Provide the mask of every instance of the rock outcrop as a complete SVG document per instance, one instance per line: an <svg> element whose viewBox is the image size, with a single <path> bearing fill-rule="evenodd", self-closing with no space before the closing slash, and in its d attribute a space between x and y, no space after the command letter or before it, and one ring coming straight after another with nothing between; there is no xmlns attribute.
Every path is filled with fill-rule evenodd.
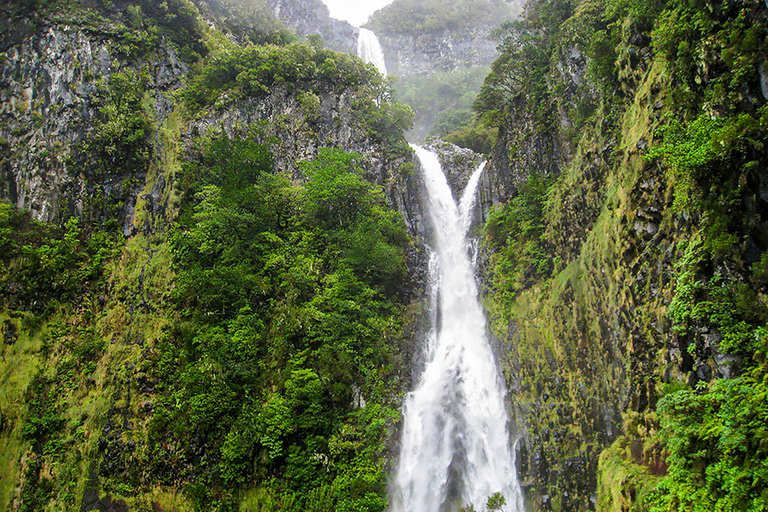
<svg viewBox="0 0 768 512"><path fill-rule="evenodd" d="M146 71L155 121L162 124L173 108L172 95L180 86L189 69L168 40L161 41L153 55L130 63L122 57L115 41L71 25L62 24L46 26L5 50L0 61L0 80L3 84L0 94L0 140L2 171L0 178L0 197L32 212L35 218L48 221L57 220L83 211L84 182L81 169L73 165L71 159L77 149L85 140L101 105L102 88L113 74L129 69ZM135 173L110 176L109 183L102 183L108 193L121 188L131 178L143 179L146 169L137 169ZM127 230L132 221L130 212L139 186L135 186L121 212L121 221Z"/></svg>
<svg viewBox="0 0 768 512"><path fill-rule="evenodd" d="M408 76L413 75L426 76L437 71L450 72L469 67L490 65L497 55L495 42L489 38L491 27L472 27L460 35L449 29L415 35L411 34L401 34L380 29L376 31L381 44L390 74L397 76Z"/></svg>
<svg viewBox="0 0 768 512"><path fill-rule="evenodd" d="M275 17L297 34L304 37L319 35L324 45L337 51L355 53L357 49L357 38L359 30L348 23L344 21L331 18L327 6L320 0L269 0L269 5L273 10Z"/></svg>

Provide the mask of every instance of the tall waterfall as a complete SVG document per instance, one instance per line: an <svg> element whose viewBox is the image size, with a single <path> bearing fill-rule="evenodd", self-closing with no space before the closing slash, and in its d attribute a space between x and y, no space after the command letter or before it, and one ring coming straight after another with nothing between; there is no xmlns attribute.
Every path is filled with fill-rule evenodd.
<svg viewBox="0 0 768 512"><path fill-rule="evenodd" d="M359 34L357 44L357 55L368 63L373 63L374 65L383 76L387 77L387 70L384 57L383 52L378 39L373 31L363 28L359 28Z"/></svg>
<svg viewBox="0 0 768 512"><path fill-rule="evenodd" d="M428 196L428 210L436 230L435 250L430 262L431 281L440 290L431 294L438 302L437 312L438 320L427 342L427 363L416 390L407 395L404 410L404 422L399 466L393 485L392 512L442 512L456 510L459 506L472 505L477 512L484 511L488 497L498 492L506 498L505 512L523 512L522 494L516 477L514 453L510 444L504 398L505 392L488 339L484 314L480 304L466 237L476 190L483 164L474 172L458 205L454 200L436 154L418 146L412 146L421 162Z"/></svg>

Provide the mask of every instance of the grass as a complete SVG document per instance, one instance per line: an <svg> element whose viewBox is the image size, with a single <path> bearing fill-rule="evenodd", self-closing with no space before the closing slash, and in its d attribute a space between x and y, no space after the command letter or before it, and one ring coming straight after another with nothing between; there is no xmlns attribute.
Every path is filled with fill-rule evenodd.
<svg viewBox="0 0 768 512"><path fill-rule="evenodd" d="M24 424L24 418L26 413L25 394L28 386L37 371L42 359L40 353L43 341L44 329L31 333L22 328L22 321L18 318L10 319L18 327L18 340L12 345L2 345L2 358L0 362L0 388L3 392L0 396L0 414L2 414L2 429L0 429L0 498L0 509L9 510L12 501L18 489L16 485L20 477L22 457L29 447L30 443L23 439L21 432ZM0 325L10 318L6 311L0 314Z"/></svg>

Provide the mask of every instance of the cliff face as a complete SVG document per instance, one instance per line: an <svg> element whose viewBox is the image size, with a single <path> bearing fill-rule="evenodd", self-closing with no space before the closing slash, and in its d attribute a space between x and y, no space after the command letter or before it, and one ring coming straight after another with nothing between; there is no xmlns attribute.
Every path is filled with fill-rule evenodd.
<svg viewBox="0 0 768 512"><path fill-rule="evenodd" d="M450 72L470 67L490 65L496 56L496 42L490 39L491 31L517 16L521 8L519 4L477 0L470 0L444 5L437 2L414 3L407 0L399 0L376 12L371 18L368 26L375 31L381 43L390 73L400 77L415 75L424 76L437 72Z"/></svg>
<svg viewBox="0 0 768 512"><path fill-rule="evenodd" d="M387 470L395 440L399 394L410 385L410 363L426 328L422 293L425 268L423 241L426 234L412 155L402 137L409 111L391 102L387 84L354 57L306 45L242 47L239 41L284 42L272 23L252 25L223 17L219 2L127 2L59 8L8 6L0 64L0 163L2 170L0 197L30 214L0 204L0 261L0 326L4 390L0 412L1 461L0 509L185 510L201 509L322 510L385 503ZM257 428L257 408L296 406L287 416L265 410L261 417L286 420L279 441L265 430L227 433L220 429ZM198 299L210 292L225 299L198 317ZM198 412L167 421L184 407L172 394ZM324 412L307 424L305 405ZM327 190L305 185L310 172ZM242 322L246 330L235 336L234 322ZM341 186L353 191L339 198L334 194ZM200 381L191 374L214 371ZM368 348L348 344L369 340Z"/></svg>
<svg viewBox="0 0 768 512"><path fill-rule="evenodd" d="M763 233L766 203L759 192L766 176L763 165L746 164L764 159L752 148L741 154L725 152L692 162L686 148L705 147L711 140L696 128L681 129L680 124L708 118L717 127L740 115L757 119L765 102L759 91L758 58L745 49L749 65L743 82L731 82L742 102L719 104L710 87L733 69L712 54L700 55L687 76L679 70L688 64L673 59L652 36L650 27L673 29L653 19L625 23L609 45L598 51L604 27L589 24L587 3L570 12L566 7L551 24L536 24L543 5L533 3L528 18L531 24L509 35L479 100L481 111L496 116L499 135L489 166L492 197L503 204L489 215L481 257L486 300L493 328L500 340L511 402L521 429L520 472L533 510L695 510L686 499L680 474L692 485L713 485L700 499L711 507L717 499L728 500L728 483L680 468L701 456L679 448L687 432L679 429L712 421L701 409L676 408L679 400L699 394L703 400L721 400L719 392L748 367L761 373L760 358L748 344L736 346L724 341L740 321L748 339L761 339L754 329L766 320L761 298L741 309L737 297L755 297L763 292L760 255L768 248ZM755 10L711 16L712 27L726 26L743 16L764 24L764 15ZM709 452L708 464L731 464L728 454ZM731 308L727 320L715 312L721 307ZM681 101L681 90L696 90L694 94ZM542 32L526 41L531 27ZM702 113L715 108L719 116Z"/></svg>
<svg viewBox="0 0 768 512"><path fill-rule="evenodd" d="M473 66L488 66L496 57L496 43L489 38L492 27L470 27L458 34L452 29L438 30L421 34L402 34L378 25L374 22L370 25L374 28L381 44L390 74L403 77L414 75L426 76L437 71L450 72Z"/></svg>
<svg viewBox="0 0 768 512"><path fill-rule="evenodd" d="M163 124L173 107L172 93L180 87L182 79L188 71L188 66L167 41L162 42L153 56L129 63L124 60L115 40L98 36L75 25L46 25L5 50L0 68L0 78L5 85L0 93L2 99L0 135L4 145L2 187L2 198L31 211L36 219L51 221L83 213L83 197L86 193L85 170L72 161L78 148L84 143L103 103L103 88L113 74L127 70L144 69L147 76L147 86L151 91L148 107L157 123ZM145 177L146 169L136 169L130 173L119 173L91 186L102 187L110 200L127 202L119 215L127 231L132 219L130 212L140 185L127 183L133 178L141 182Z"/></svg>
<svg viewBox="0 0 768 512"><path fill-rule="evenodd" d="M52 221L83 213L89 162L80 162L75 158L91 134L101 109L109 108L106 97L112 75L139 72L147 76L143 86L147 111L155 127L166 123L175 106L175 98L189 74L189 63L179 56L176 45L164 36L150 52L136 58L126 52L125 42L114 34L102 35L110 26L88 26L84 13L75 13L73 18L46 19L34 30L23 33L7 26L8 41L17 35L18 41L5 49L0 66L0 78L3 82L0 135L3 142L1 197L30 212L35 219ZM234 127L247 126L263 119L284 119L284 124L271 124L265 140L273 136L278 142L273 147L277 169L300 179L297 162L316 156L318 148L338 146L364 156L368 174L375 182L387 183L391 194L399 194L386 176L393 163L385 161L380 143L370 139L365 127L355 116L353 105L359 99L350 91L297 97L290 90L278 88L266 97L231 109L212 109L189 127L184 138L188 143L197 135L219 127L231 134ZM93 186L102 187L112 203L122 202L119 215L126 235L132 234L132 211L148 169L142 168L111 175ZM285 4L274 9L283 9L283 19L307 28L307 34L313 34L321 24L340 37L344 34L327 15L327 8L320 2L313 4ZM404 215L414 227L419 223L418 201L413 200L401 205ZM164 151L157 132L148 137L155 153Z"/></svg>
<svg viewBox="0 0 768 512"><path fill-rule="evenodd" d="M521 3L498 0L463 0L457 2L398 0L375 12L366 26L375 32L381 44L389 73L397 77L393 86L398 98L409 105L416 114L413 128L408 134L409 140L420 142L431 136L442 136L456 129L472 117L471 106L489 66L497 56L496 46L498 42L492 36L492 32L503 24L516 18L521 10Z"/></svg>
<svg viewBox="0 0 768 512"><path fill-rule="evenodd" d="M312 35L319 35L325 46L338 51L356 53L358 32L357 28L344 21L331 18L327 6L320 0L269 0L269 4L277 18L298 35L305 37Z"/></svg>

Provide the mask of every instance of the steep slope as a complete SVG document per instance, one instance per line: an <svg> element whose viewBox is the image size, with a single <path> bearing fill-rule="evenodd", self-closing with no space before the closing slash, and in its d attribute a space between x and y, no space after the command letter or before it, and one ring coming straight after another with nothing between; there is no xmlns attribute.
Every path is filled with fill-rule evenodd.
<svg viewBox="0 0 768 512"><path fill-rule="evenodd" d="M490 0L469 0L458 2L396 0L373 14L367 26L376 32L380 39L391 73L400 77L415 75L425 76L438 71L454 71L461 68L490 65L496 54L496 43L489 39L491 31L516 15L520 9L520 5Z"/></svg>
<svg viewBox="0 0 768 512"><path fill-rule="evenodd" d="M305 37L316 35L320 37L324 45L337 51L355 53L357 46L358 29L345 21L332 18L326 5L320 0L269 0L269 5L273 10L275 17L300 36Z"/></svg>
<svg viewBox="0 0 768 512"><path fill-rule="evenodd" d="M239 44L275 33L273 20L240 33L234 24L212 29L193 3L179 0L164 2L5 2L2 65L2 198L10 202L0 204L0 319L2 334L0 422L0 508L7 510L383 510L386 504L386 476L400 395L409 380L410 338L419 336L421 249L413 240L423 231L410 152L402 136L410 110L395 103L381 77L355 57L305 44ZM214 1L203 14L217 17Z"/></svg>
<svg viewBox="0 0 768 512"><path fill-rule="evenodd" d="M487 306L507 360L508 387L523 430L521 470L525 474L529 504L536 510L674 510L759 509L765 506L765 453L763 439L765 355L765 226L768 203L762 191L768 176L765 172L766 98L760 93L766 49L766 10L759 2L719 5L672 2L532 2L522 23L507 25L504 43L476 105L483 122L499 130L489 169L490 194L502 204L489 212L484 243Z"/></svg>

